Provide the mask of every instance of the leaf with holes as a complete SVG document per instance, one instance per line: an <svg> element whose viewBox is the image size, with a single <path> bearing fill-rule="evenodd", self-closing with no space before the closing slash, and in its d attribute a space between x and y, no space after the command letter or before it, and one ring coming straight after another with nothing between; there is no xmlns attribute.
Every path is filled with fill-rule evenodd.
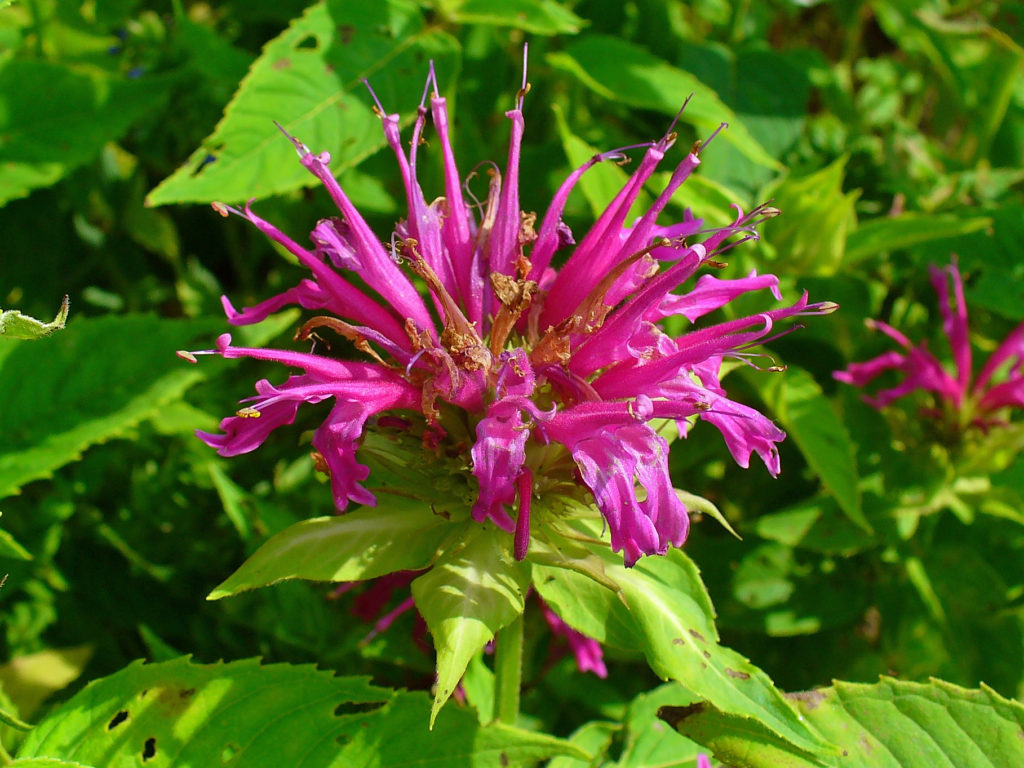
<svg viewBox="0 0 1024 768"><path fill-rule="evenodd" d="M373 102L360 81L368 78L385 107L413 120L422 92L429 59L433 59L440 78L453 78L458 66L458 43L435 27L426 27L416 3L398 0L374 3L355 3L339 1L314 4L286 30L268 44L246 75L215 129L183 166L157 186L146 199L148 205L188 202L237 202L286 192L317 183L296 159L293 146L275 127L275 122L317 152L329 151L333 157L331 168L336 174L360 162L386 144L378 117L373 112Z"/></svg>
<svg viewBox="0 0 1024 768"><path fill-rule="evenodd" d="M429 699L423 693L403 693L370 685L365 677L340 677L310 665L262 665L256 660L200 665L183 658L157 664L135 663L109 677L94 681L47 717L28 736L18 752L19 759L44 759L52 756L112 768L136 768L140 765L244 766L248 768L334 768L357 765L488 766L516 764L559 754L582 754L572 746L551 737L510 728L481 727L471 711L450 709L439 717L432 732L428 728Z"/></svg>
<svg viewBox="0 0 1024 768"><path fill-rule="evenodd" d="M664 709L660 715L683 734L713 749L718 759L743 768L926 768L940 765L961 768L1000 768L1024 765L1024 704L1004 698L988 687L965 689L936 679L926 684L883 678L873 685L839 682L830 687L789 696L805 718L841 749L841 755L814 758L795 750L748 722L700 706Z"/></svg>
<svg viewBox="0 0 1024 768"><path fill-rule="evenodd" d="M437 651L437 685L432 720L452 694L472 658L503 628L523 612L526 592L529 586L529 572L526 565L513 560L508 535L490 525L476 525L463 540L464 546L443 556L432 569L412 582L412 591L417 608L427 623Z"/></svg>

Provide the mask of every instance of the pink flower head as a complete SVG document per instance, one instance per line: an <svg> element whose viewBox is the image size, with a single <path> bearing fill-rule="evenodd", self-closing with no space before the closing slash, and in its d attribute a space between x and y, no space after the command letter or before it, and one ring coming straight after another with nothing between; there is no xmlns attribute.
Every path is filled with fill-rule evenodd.
<svg viewBox="0 0 1024 768"><path fill-rule="evenodd" d="M961 428L972 425L984 428L1007 423L1001 413L1007 409L1024 407L1024 323L1017 327L990 357L975 380L973 376L971 350L968 335L967 313L961 275L955 261L943 269L930 265L930 278L938 297L944 332L951 349L956 373L952 375L928 349L925 341L915 347L904 334L884 322L868 319L867 326L880 330L903 348L906 352L890 351L864 362L850 364L847 369L832 374L838 380L861 388L887 370L900 371L904 377L902 383L863 398L878 410L916 390L933 392L943 407L927 413L945 417Z"/></svg>
<svg viewBox="0 0 1024 768"><path fill-rule="evenodd" d="M362 433L377 415L397 411L422 431L425 449L440 449L457 434L475 436L467 468L480 484L473 518L491 521L514 536L516 557L524 558L529 541L531 498L557 485L585 485L607 522L614 550L623 552L626 564L684 543L689 515L669 480L667 443L650 422L672 418L685 435L696 417L719 428L735 460L745 468L755 452L774 476L779 470L777 444L785 434L760 412L729 400L718 379L723 358L743 358L785 318L833 311L832 303L809 304L806 294L792 305L705 326L676 337L665 333L659 322L677 314L692 323L745 293L767 289L780 300L777 277L753 273L735 280L699 274L729 248L757 237L756 226L778 212L765 206L737 213L731 225L712 230L687 214L683 221L662 226L657 219L674 193L699 164L704 142L686 153L653 205L636 220L626 221L630 207L676 140L674 131L649 144L634 174L577 244L562 218L567 198L584 173L600 162L621 158L621 150L595 155L565 178L542 218L519 209L519 161L524 122L525 77L514 108L505 113L512 126L505 170L493 167L485 200L467 199L452 147L445 99L438 94L432 66L409 144L400 139L398 115L376 107L404 183L408 213L392 234L376 235L331 174L328 153L315 154L291 136L303 166L327 188L338 214L317 223L306 246L286 235L246 206L242 211L215 203L218 212L241 215L295 256L311 275L280 295L238 312L225 297L228 319L235 326L258 322L291 303L319 313L298 331L300 341L330 331L353 342L366 361L354 362L313 353L238 347L222 335L213 354L275 361L298 371L277 386L262 380L242 411L222 421L220 433L198 435L225 457L254 450L278 427L292 423L301 404L333 400L333 409L312 438L320 467L329 474L337 508L376 502L364 485L369 470L357 458ZM417 179L418 158L428 117L432 120L444 169L444 195L428 202ZM696 284L685 294L677 290L695 276Z"/></svg>

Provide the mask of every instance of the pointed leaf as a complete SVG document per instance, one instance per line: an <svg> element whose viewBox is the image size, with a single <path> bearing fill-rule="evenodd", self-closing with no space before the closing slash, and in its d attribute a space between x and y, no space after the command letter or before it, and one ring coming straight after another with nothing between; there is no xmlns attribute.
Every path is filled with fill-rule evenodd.
<svg viewBox="0 0 1024 768"><path fill-rule="evenodd" d="M695 94L680 119L695 126L708 136L724 122L730 123L722 138L736 146L745 156L762 165L774 168L780 167L778 161L766 152L718 95L694 76L649 53L644 49L619 38L597 34L590 34L575 41L562 52L549 54L548 59L552 65L572 76L598 94L621 104L659 111L667 115L675 115L688 95Z"/></svg>
<svg viewBox="0 0 1024 768"><path fill-rule="evenodd" d="M811 469L836 500L845 515L866 532L871 532L872 528L863 512L859 487L859 479L853 443L845 426L813 377L803 369L791 367L784 374L776 376L744 372L747 380L755 385L786 431L789 437L795 441Z"/></svg>
<svg viewBox="0 0 1024 768"><path fill-rule="evenodd" d="M272 537L262 546L233 574L209 594L208 599L215 600L288 579L343 582L366 580L399 570L421 570L431 563L440 544L456 525L446 516L420 501L396 496L383 496L378 507L364 507L337 517L321 517L299 522Z"/></svg>
<svg viewBox="0 0 1024 768"><path fill-rule="evenodd" d="M47 336L56 331L64 328L67 320L69 309L69 297L65 296L57 314L51 322L44 322L23 314L17 310L0 310L0 336L19 339L35 339Z"/></svg>
<svg viewBox="0 0 1024 768"><path fill-rule="evenodd" d="M676 680L720 710L760 722L778 736L800 748L815 753L827 749L819 735L799 718L765 673L735 651L719 645L711 603L695 565L682 551L671 549L666 555L644 557L632 568L624 568L620 555L612 553L606 544L595 544L589 548L603 560L605 575L619 586L619 594L605 590L603 598L587 585L588 577L565 568L534 566L534 584L540 594L570 626L599 640L606 639L598 618L604 614L617 639L624 633L633 633L632 646L643 651L652 669L663 678ZM573 596L579 593L586 596L581 601Z"/></svg>
<svg viewBox="0 0 1024 768"><path fill-rule="evenodd" d="M860 225L847 236L844 264L848 265L873 255L890 252L935 240L956 237L987 228L992 225L992 219L987 217L965 217L949 214L924 214L906 213L893 218L887 217L873 219Z"/></svg>
<svg viewBox="0 0 1024 768"><path fill-rule="evenodd" d="M185 164L150 193L146 203L153 206L181 202L238 202L312 186L318 182L296 159L293 146L274 126L275 121L315 152L331 152L335 174L362 161L385 144L378 117L373 112L373 102L361 81L367 77L387 110L401 112L408 121L414 119L427 73L427 60L433 59L441 77L452 77L457 67L457 42L436 27L426 27L416 4L405 0L389 0L377 3L321 2L312 6L278 37L268 43L243 80L215 130Z"/></svg>
<svg viewBox="0 0 1024 768"><path fill-rule="evenodd" d="M1024 764L1024 705L1004 698L988 687L972 691L936 679L926 684L883 678L874 685L838 682L834 686L789 696L805 718L842 750L841 755L815 759L771 738L748 722L700 707L663 711L661 716L687 736L714 749L717 759L746 768L818 768L931 768L939 765L960 768L999 768Z"/></svg>
<svg viewBox="0 0 1024 768"><path fill-rule="evenodd" d="M467 536L463 547L442 556L431 570L411 583L417 609L425 620L432 636L437 654L437 689L431 717L432 721L454 691L472 657L494 638L495 634L523 612L526 591L529 585L528 566L512 559L511 536L489 525L476 525Z"/></svg>

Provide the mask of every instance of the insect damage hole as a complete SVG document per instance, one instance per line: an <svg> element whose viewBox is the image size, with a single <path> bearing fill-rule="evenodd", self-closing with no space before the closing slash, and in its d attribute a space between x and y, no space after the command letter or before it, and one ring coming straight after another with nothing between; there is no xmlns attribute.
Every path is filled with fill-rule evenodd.
<svg viewBox="0 0 1024 768"><path fill-rule="evenodd" d="M117 712L108 724L108 730L112 730L128 719L128 713L126 710L122 710Z"/></svg>
<svg viewBox="0 0 1024 768"><path fill-rule="evenodd" d="M145 741L142 756L142 761L147 761L156 756L156 741L155 737L150 737Z"/></svg>

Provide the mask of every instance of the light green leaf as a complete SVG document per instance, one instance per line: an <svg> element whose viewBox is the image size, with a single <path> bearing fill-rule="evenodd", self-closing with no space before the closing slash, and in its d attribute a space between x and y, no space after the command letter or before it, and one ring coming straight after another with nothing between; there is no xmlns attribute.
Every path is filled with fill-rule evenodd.
<svg viewBox="0 0 1024 768"><path fill-rule="evenodd" d="M0 337L4 337L16 339L35 339L50 335L52 333L65 327L70 305L68 296L65 296L57 314L51 322L44 322L23 314L17 310L0 310Z"/></svg>
<svg viewBox="0 0 1024 768"><path fill-rule="evenodd" d="M15 658L0 667L0 687L16 708L21 718L30 718L49 696L63 689L79 677L93 654L92 646L78 646L69 648L49 649ZM8 725L19 728L15 723L4 721Z"/></svg>
<svg viewBox="0 0 1024 768"><path fill-rule="evenodd" d="M612 638L619 642L631 633L632 647L643 651L652 669L662 678L676 680L722 711L761 722L779 737L815 754L827 748L818 735L798 717L765 673L735 651L719 645L712 605L694 563L680 550L670 549L667 555L644 557L632 568L624 568L620 555L613 553L603 542L588 548L602 559L606 576L619 587L619 594L603 589L603 595L587 585L587 576L565 568L534 565L534 587L570 626L602 642Z"/></svg>
<svg viewBox="0 0 1024 768"><path fill-rule="evenodd" d="M299 522L272 537L233 574L210 593L207 599L214 600L288 579L344 582L370 579L399 570L419 570L427 567L433 559L439 546L457 525L448 510L436 510L419 500L393 496L381 496L378 507L364 507L337 517L321 517ZM454 516L457 520L468 517L468 511L457 510Z"/></svg>
<svg viewBox="0 0 1024 768"><path fill-rule="evenodd" d="M21 486L33 480L49 477L55 469L77 459L88 446L120 436L168 404L204 375L194 366L190 366L173 355L176 349L191 348L200 336L204 342L221 325L216 321L172 321L143 316L110 317L79 320L45 344L14 340L4 344L0 365L0 392L4 401L0 413L0 433L5 436L0 448L0 497L15 494Z"/></svg>
<svg viewBox="0 0 1024 768"><path fill-rule="evenodd" d="M11 764L20 768L93 768L78 762L72 762L51 758L30 758L16 760Z"/></svg>
<svg viewBox="0 0 1024 768"><path fill-rule="evenodd" d="M936 240L960 236L988 228L992 225L992 219L985 217L965 217L949 214L923 214L907 213L893 218L877 218L860 225L847 236L844 264L848 265L873 255L890 252Z"/></svg>
<svg viewBox="0 0 1024 768"><path fill-rule="evenodd" d="M623 188L629 180L629 174L614 162L602 162L589 169L580 179L578 187L585 197L594 217L599 217L612 200ZM591 146L573 134L559 105L555 104L552 107L565 155L573 167L578 167L603 150ZM645 190L641 189L631 208L632 211L643 211L649 208L653 200ZM631 216L627 215L626 220L632 220Z"/></svg>
<svg viewBox="0 0 1024 768"><path fill-rule="evenodd" d="M165 77L148 76L138 80L121 80L95 73L91 74L39 59L11 59L0 68L0 204L25 196L33 189L55 183L70 171L94 158L107 142L119 139L134 122L149 111L157 108L171 81Z"/></svg>
<svg viewBox="0 0 1024 768"><path fill-rule="evenodd" d="M586 755L580 749L553 737L502 726L480 727L471 711L450 708L438 717L432 732L428 728L429 699L422 693L407 693L371 686L367 678L338 676L310 665L262 665L256 660L201 665L180 659L157 664L135 663L109 677L94 681L47 717L28 736L18 753L19 765L57 756L109 768L135 768L140 765L204 766L227 764L256 768L341 768L354 765L381 768L415 765L431 768L462 766L469 768L526 764L559 754Z"/></svg>
<svg viewBox="0 0 1024 768"><path fill-rule="evenodd" d="M372 112L373 102L361 81L368 78L387 111L399 111L409 120L414 119L427 73L427 61L433 59L441 78L452 78L458 66L458 43L437 27L426 27L416 4L405 0L390 0L378 3L354 3L341 1L316 3L266 47L250 69L214 131L184 165L151 192L146 203L153 206L183 202L238 202L285 192L317 184L316 179L298 163L293 146L274 126L275 121L315 152L329 151L333 157L331 169L336 174L362 161L385 144L379 118Z"/></svg>
<svg viewBox="0 0 1024 768"><path fill-rule="evenodd" d="M761 395L787 432L789 438L795 441L812 470L835 499L848 518L867 532L873 531L862 509L858 474L853 443L844 425L812 376L803 369L791 367L781 374L768 375L756 371L744 372L746 379L757 387Z"/></svg>
<svg viewBox="0 0 1024 768"><path fill-rule="evenodd" d="M699 707L663 712L663 717L685 735L714 749L715 757L739 768L920 768L947 766L951 768L1003 768L1024 764L1024 705L1004 698L987 686L972 691L936 679L926 684L884 679L873 685L838 682L830 687L789 696L806 719L842 750L841 755L814 759L767 735L753 724Z"/></svg>
<svg viewBox="0 0 1024 768"><path fill-rule="evenodd" d="M783 214L764 224L763 238L780 254L784 254L787 269L799 274L829 276L835 274L844 262L847 235L856 225L855 203L860 191L843 192L843 182L847 157L842 157L820 170L805 176L791 176L784 179L770 191L774 204Z"/></svg>
<svg viewBox="0 0 1024 768"><path fill-rule="evenodd" d="M343 721L334 715L337 707L388 702L394 693L370 686L366 678L339 677L311 666L260 665L258 659L201 666L181 659L157 664L134 663L111 676L91 683L31 731L18 752L19 757L61 757L99 764L107 768L138 766L152 760L154 765L205 765L234 761L237 765L306 768L330 765L339 751L335 738Z"/></svg>
<svg viewBox="0 0 1024 768"><path fill-rule="evenodd" d="M413 581L412 590L416 605L432 636L437 654L437 675L436 692L431 715L432 722L453 692L472 658L502 629L522 613L529 582L529 567L512 559L509 535L489 525L478 524L462 538L463 546L442 556L430 571Z"/></svg>
<svg viewBox="0 0 1024 768"><path fill-rule="evenodd" d="M499 4L489 0L464 0L445 5L442 12L451 21L462 24L477 24L517 28L538 35L576 34L587 23L567 8L553 0L505 0Z"/></svg>
<svg viewBox="0 0 1024 768"><path fill-rule="evenodd" d="M767 153L713 90L704 85L694 76L649 53L644 49L617 37L592 34L573 42L564 51L548 54L548 60L551 65L573 77L604 98L630 106L656 110L674 116L690 94L695 94L680 119L693 125L708 136L724 122L730 123L722 138L737 147L745 156L766 167L779 168L777 160Z"/></svg>

